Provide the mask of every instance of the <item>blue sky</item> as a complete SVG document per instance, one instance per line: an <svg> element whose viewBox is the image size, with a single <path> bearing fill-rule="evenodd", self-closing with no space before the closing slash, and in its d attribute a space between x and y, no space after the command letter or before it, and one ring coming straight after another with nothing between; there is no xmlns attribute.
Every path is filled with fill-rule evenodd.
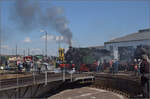
<svg viewBox="0 0 150 99"><path fill-rule="evenodd" d="M68 25L71 30L73 34L73 46L79 47L96 46L103 45L104 42L114 38L126 35L132 33L136 32L140 29L150 28L150 1L146 0L143 0L139 1L133 0L132 2L128 0L121 1L121 0L112 1L112 0L107 1L101 0L103 1L88 1L90 0L84 1L79 1L81 0L76 1L74 0L70 1L66 0L60 1L50 1L44 0L46 1L41 1L41 7L45 7L54 6L62 7L64 10L64 14L67 18L69 22L69 25ZM5 40L3 41L3 45L8 45L10 49L11 48L15 48L16 43L20 47L18 48L44 49L44 41L39 38L44 34L39 31L43 28L42 27L38 27L34 30L28 33L21 33L14 29L13 30L13 25L18 23L14 23L10 22L12 21L9 17L10 10L13 5L13 2L8 1L6 2L1 2L0 6L1 6L2 11L1 15L2 19L2 27L3 31L5 31L9 30L10 33L7 33L7 35L5 35ZM58 44L54 41L49 41L48 44L48 53L52 55L56 55L57 53ZM45 28L46 31L50 34L54 35L58 35L60 34L50 28ZM31 39L31 42L27 43L24 42L24 39L27 38L27 37ZM66 44L62 44L62 48L63 47L67 48L69 46ZM14 51L7 51L7 52L11 53ZM11 25L11 29L7 27ZM4 52L6 51L5 49Z"/></svg>

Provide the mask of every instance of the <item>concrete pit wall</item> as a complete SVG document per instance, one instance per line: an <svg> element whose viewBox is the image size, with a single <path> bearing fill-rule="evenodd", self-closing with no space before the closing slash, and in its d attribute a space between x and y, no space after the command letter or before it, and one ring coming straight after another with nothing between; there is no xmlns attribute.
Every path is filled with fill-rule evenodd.
<svg viewBox="0 0 150 99"><path fill-rule="evenodd" d="M135 78L131 77L118 75L104 74L94 74L95 78L95 79L94 83L92 79L87 79L83 80L83 79L77 81L71 82L70 83L70 79L69 79L64 82L62 80L58 81L54 81L49 83L46 84L48 85L40 84L35 84L31 86L26 86L18 88L14 88L7 90L0 91L0 98L3 99L8 99L25 98L45 98L57 93L63 90L86 86L91 86L93 87L105 89L113 91L118 91L122 93L122 92L128 95L130 96L128 97L132 97L136 96L141 93L140 79Z"/></svg>
<svg viewBox="0 0 150 99"><path fill-rule="evenodd" d="M21 87L19 88L15 88L7 90L0 91L0 99L9 99L24 98L36 98L40 97L44 94L51 90L57 89L57 87L59 87L62 83L62 81L57 81L55 82L51 82L46 85L44 84L38 84L30 86Z"/></svg>
<svg viewBox="0 0 150 99"><path fill-rule="evenodd" d="M106 89L109 90L114 91L118 92L117 91L123 94L129 95L127 96L129 97L134 97L138 95L139 94L141 94L141 92L140 79L132 78L132 77L112 75L108 75L96 74L95 77L95 83L91 86L98 88Z"/></svg>
<svg viewBox="0 0 150 99"><path fill-rule="evenodd" d="M66 79L66 80L64 83L61 79L60 81L55 81L47 83L47 85L43 84L45 83L41 84L35 84L28 86L21 87L8 89L6 90L0 91L0 99L10 99L25 98L46 98L58 93L66 89L71 89L78 88L91 85L94 82L90 79L80 80L71 82L71 80L70 79Z"/></svg>

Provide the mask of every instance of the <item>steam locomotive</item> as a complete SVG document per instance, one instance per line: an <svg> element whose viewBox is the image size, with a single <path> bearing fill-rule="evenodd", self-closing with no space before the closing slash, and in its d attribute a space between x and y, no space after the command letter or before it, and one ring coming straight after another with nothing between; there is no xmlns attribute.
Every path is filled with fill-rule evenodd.
<svg viewBox="0 0 150 99"><path fill-rule="evenodd" d="M68 69L70 69L74 68L78 71L92 71L96 70L96 66L98 65L97 60L101 58L99 57L110 56L110 52L106 50L101 50L103 49L99 50L86 48L77 48L70 46L67 52L65 53L64 49L60 48L59 51L59 57L60 63L59 65L61 68L65 68L64 67Z"/></svg>

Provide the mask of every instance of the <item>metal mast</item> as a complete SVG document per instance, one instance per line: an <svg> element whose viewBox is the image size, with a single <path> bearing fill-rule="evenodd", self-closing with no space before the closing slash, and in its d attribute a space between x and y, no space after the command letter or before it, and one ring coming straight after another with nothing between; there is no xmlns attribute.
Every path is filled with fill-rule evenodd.
<svg viewBox="0 0 150 99"><path fill-rule="evenodd" d="M45 30L45 55L47 58L47 32Z"/></svg>

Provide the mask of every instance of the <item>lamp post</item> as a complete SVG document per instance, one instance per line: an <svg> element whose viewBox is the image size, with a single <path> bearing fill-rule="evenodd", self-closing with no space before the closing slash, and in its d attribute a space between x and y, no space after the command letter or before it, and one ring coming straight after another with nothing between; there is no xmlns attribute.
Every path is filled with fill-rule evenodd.
<svg viewBox="0 0 150 99"><path fill-rule="evenodd" d="M47 58L47 32L45 30L45 55Z"/></svg>
<svg viewBox="0 0 150 99"><path fill-rule="evenodd" d="M48 36L47 31L43 30L41 30L41 31L41 32L45 32L45 57L47 57L47 34Z"/></svg>
<svg viewBox="0 0 150 99"><path fill-rule="evenodd" d="M18 55L18 47L16 43L16 58Z"/></svg>

